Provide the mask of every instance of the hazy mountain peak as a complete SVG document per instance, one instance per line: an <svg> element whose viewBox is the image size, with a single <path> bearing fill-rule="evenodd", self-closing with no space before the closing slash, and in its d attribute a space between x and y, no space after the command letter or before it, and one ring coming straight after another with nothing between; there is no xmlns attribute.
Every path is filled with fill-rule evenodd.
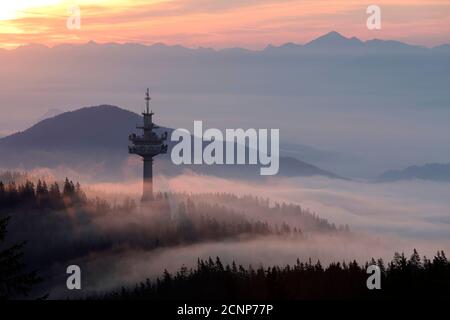
<svg viewBox="0 0 450 320"><path fill-rule="evenodd" d="M358 45L362 45L363 43L362 41L355 37L349 38L344 37L343 35L335 31L332 31L328 33L315 39L308 43L306 45L310 47L329 47L327 46L333 47L346 46L350 45L353 46Z"/></svg>
<svg viewBox="0 0 450 320"><path fill-rule="evenodd" d="M264 49L264 50L262 51L267 52L278 50L289 52L293 51L295 52L303 47L302 45L291 42L287 42L279 46L275 46L271 44L267 45Z"/></svg>
<svg viewBox="0 0 450 320"><path fill-rule="evenodd" d="M347 38L343 36L343 35L336 31L331 31L316 39L322 38L327 39L343 39L341 40L347 39Z"/></svg>
<svg viewBox="0 0 450 320"><path fill-rule="evenodd" d="M192 50L188 48L178 44L173 45L169 45L165 43L161 42L157 42L149 46L152 48L165 49L170 49L187 50Z"/></svg>
<svg viewBox="0 0 450 320"><path fill-rule="evenodd" d="M0 139L0 146L12 146L17 147L32 146L46 149L82 147L89 147L110 148L122 144L126 146L128 134L131 133L131 128L140 122L140 118L138 114L110 105L100 105L98 106L85 107L74 111L65 112L54 117L43 120L24 131Z"/></svg>
<svg viewBox="0 0 450 320"><path fill-rule="evenodd" d="M344 41L349 39L347 38L338 32L334 31L331 31L327 33L311 41L311 42L318 41Z"/></svg>

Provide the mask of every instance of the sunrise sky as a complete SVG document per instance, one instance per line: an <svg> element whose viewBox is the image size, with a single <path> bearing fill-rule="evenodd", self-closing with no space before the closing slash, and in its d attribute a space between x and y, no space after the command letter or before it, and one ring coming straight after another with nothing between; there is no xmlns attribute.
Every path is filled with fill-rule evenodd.
<svg viewBox="0 0 450 320"><path fill-rule="evenodd" d="M30 43L37 43L51 46L62 43L84 43L92 40L100 43L111 42L136 42L148 44L159 42L195 47L201 46L219 48L236 46L257 49L265 47L269 43L277 45L289 42L303 43L330 31L335 30L347 36L356 36L362 39L378 38L399 40L413 44L432 46L450 42L450 0L381 0L375 1L353 0L145 0L77 0L0 0L0 48L11 48ZM366 28L366 9L371 3L381 6L382 20L382 30L370 31ZM78 5L81 10L81 30L70 30L65 26L72 5Z"/></svg>

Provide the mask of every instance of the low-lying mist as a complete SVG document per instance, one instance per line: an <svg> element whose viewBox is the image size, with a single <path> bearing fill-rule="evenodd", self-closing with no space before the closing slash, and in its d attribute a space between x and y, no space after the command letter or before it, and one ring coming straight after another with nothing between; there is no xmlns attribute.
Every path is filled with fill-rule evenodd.
<svg viewBox="0 0 450 320"><path fill-rule="evenodd" d="M152 278L160 275L164 269L175 272L182 264L191 267L195 265L198 257L205 258L219 256L226 262L236 261L245 265L268 265L293 263L297 258L319 260L324 263L341 260L365 262L372 257L390 260L395 252L404 252L408 255L415 247L421 254L431 257L439 250L450 251L450 199L448 195L448 184L423 181L414 181L378 184L362 182L337 180L319 177L287 179L269 179L264 184L197 175L189 173L174 178L158 177L155 182L158 189L175 192L185 192L200 199L203 193L225 193L257 196L267 200L272 205L284 202L298 204L306 210L337 225L349 225L351 233L306 233L304 237L295 239L269 236L261 238L235 241L231 240L175 247L149 252L131 250L124 253L110 252L104 255L100 264L95 256L82 261L92 270L102 270L102 264L116 265L113 272L99 276L96 271L92 272L91 285L85 289L99 292L127 283L131 285L148 277ZM109 196L115 198L124 193L130 196L138 197L142 185L137 180L121 184L103 183L89 185L88 190L98 196ZM274 223L284 221L292 222L296 219L287 215L268 217L259 211L247 206L243 212L253 218L267 219ZM219 203L228 205L218 199L214 199Z"/></svg>
<svg viewBox="0 0 450 320"><path fill-rule="evenodd" d="M441 243L429 241L414 245L410 242L405 240L392 238L381 238L365 235L339 235L321 234L308 236L304 239L283 238L270 236L262 238L239 241L231 240L219 242L211 242L186 246L175 247L153 251L131 250L124 252L105 252L101 256L93 255L77 261L84 270L88 270L84 280L86 284L81 295L96 293L102 293L125 286L132 287L137 283L146 279L154 279L161 276L164 270L171 272L178 271L180 267L195 268L198 258L203 259L219 257L225 263L230 264L234 261L246 267L250 265L257 267L261 265L265 267L276 265L282 266L295 263L297 258L301 261L307 261L311 259L315 264L318 260L324 265L338 261L350 262L355 260L361 263L368 261L373 257L382 259L387 262L393 258L394 251L403 252L408 256L412 253L414 247L429 258L436 254L436 248L440 248ZM54 287L52 292L55 297L68 296L64 285L59 285ZM448 244L444 249L450 249Z"/></svg>
<svg viewBox="0 0 450 320"><path fill-rule="evenodd" d="M230 193L238 195L252 195L267 199L271 203L278 202L295 203L325 219L337 225L349 225L353 231L369 232L380 236L387 235L422 240L433 239L446 241L450 244L450 208L449 183L416 180L387 183L369 183L361 181L349 181L322 177L280 178L271 178L262 183L198 175L191 173L186 174L171 178L158 176L155 182L156 188L163 191L184 192L196 194L207 193ZM121 183L104 183L90 184L87 189L95 195L104 196L123 197L123 195L138 197L141 191L141 184L138 180ZM256 216L258 212L252 212L252 216Z"/></svg>
<svg viewBox="0 0 450 320"><path fill-rule="evenodd" d="M76 208L64 208L54 211L27 210L21 213L22 219L12 220L13 227L12 234L14 240L32 240L28 246L29 260L40 262L33 265L44 268L43 275L49 277L38 293L50 292L50 298L77 297L130 285L146 279L160 276L164 270L174 271L183 266L194 267L198 259L219 256L226 264L235 261L243 265L281 265L295 262L297 258L319 260L325 264L335 261L367 261L372 257L390 260L395 252L405 252L408 256L415 247L421 255L432 256L440 249L450 253L450 198L448 194L448 184L435 182L415 181L378 184L316 177L306 178L272 178L260 183L198 175L188 172L182 175L174 177L156 176L155 186L162 204L158 209L149 210L140 205L141 182L132 179L119 183L82 183L82 188L90 202ZM79 264L83 271L83 290L77 293L69 292L65 286L65 268L70 264ZM57 180L58 173L43 170L46 176Z"/></svg>

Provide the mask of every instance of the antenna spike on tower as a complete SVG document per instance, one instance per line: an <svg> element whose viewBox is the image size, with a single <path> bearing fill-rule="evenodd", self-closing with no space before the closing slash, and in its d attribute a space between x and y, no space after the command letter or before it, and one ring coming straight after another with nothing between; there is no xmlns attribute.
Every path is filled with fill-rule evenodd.
<svg viewBox="0 0 450 320"><path fill-rule="evenodd" d="M149 103L151 99L149 91L149 88L147 88L146 93L146 98L145 96L146 104L146 112L149 113Z"/></svg>

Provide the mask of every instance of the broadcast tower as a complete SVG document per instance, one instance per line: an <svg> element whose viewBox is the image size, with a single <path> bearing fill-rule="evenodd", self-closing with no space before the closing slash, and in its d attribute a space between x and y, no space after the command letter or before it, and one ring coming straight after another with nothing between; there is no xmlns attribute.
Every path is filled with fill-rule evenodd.
<svg viewBox="0 0 450 320"><path fill-rule="evenodd" d="M151 99L149 93L149 89L147 89L145 98L146 102L146 110L142 113L143 117L143 126L137 126L137 129L143 129L143 135L139 136L135 134L131 134L129 137L131 144L129 147L129 154L136 154L142 157L144 162L143 175L143 191L142 202L147 202L153 200L153 158L159 154L163 154L167 153L167 145L164 143L167 138L167 131L162 135L157 134L152 130L160 128L152 122L153 112L149 110L149 104Z"/></svg>

